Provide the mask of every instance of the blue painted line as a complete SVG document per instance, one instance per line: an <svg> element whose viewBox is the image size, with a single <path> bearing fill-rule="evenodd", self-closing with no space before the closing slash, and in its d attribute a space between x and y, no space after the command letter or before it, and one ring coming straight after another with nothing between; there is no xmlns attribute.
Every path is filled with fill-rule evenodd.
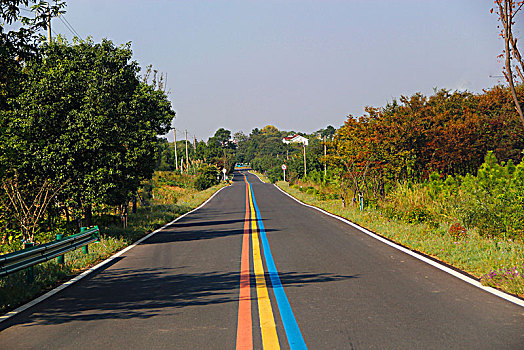
<svg viewBox="0 0 524 350"><path fill-rule="evenodd" d="M290 348L293 349L307 349L307 346L302 335L299 327L284 289L281 282L274 260L272 256L270 246L267 238L260 211L256 202L254 192L250 182L248 181L246 176L246 180L249 184L256 213L260 236L262 243L264 255L268 272L276 299L279 310L286 334Z"/></svg>

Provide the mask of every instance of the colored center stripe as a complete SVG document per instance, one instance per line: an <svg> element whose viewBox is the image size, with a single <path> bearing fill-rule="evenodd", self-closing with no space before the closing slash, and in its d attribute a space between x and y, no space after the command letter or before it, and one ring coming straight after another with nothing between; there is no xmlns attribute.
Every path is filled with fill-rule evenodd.
<svg viewBox="0 0 524 350"><path fill-rule="evenodd" d="M251 220L253 255L254 270L255 276L260 325L263 347L265 349L280 349L271 303L266 283L265 276L260 249L258 234L256 215L253 205L253 196L252 191L249 191L249 198L251 213Z"/></svg>
<svg viewBox="0 0 524 350"><path fill-rule="evenodd" d="M244 174L246 184L246 213L245 217L241 264L241 281L237 337L237 349L252 349L252 333L245 330L247 326L252 327L251 320L247 321L247 317L251 317L251 310L245 310L252 305L245 302L249 297L250 290L249 273L249 257L248 253L249 247L248 217L250 218L251 226L253 253L253 259L259 316L263 347L267 349L280 349L277 333L275 320L267 287L263 265L260 244L261 242L266 265L288 341L290 349L308 349L299 328L279 277L276 265L273 259L263 223L261 214L256 202L253 188Z"/></svg>
<svg viewBox="0 0 524 350"><path fill-rule="evenodd" d="M249 350L253 349L252 334L251 295L250 278L249 253L250 255L250 229L249 225L250 215L250 205L248 197L246 195L246 211L245 215L241 259L241 273L240 282L239 303L237 337L237 349ZM246 182L246 194L248 190L248 186Z"/></svg>

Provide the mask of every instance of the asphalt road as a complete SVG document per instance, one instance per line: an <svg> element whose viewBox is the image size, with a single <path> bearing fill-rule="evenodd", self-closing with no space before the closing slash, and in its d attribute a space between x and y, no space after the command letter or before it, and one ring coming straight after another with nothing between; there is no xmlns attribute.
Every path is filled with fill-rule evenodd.
<svg viewBox="0 0 524 350"><path fill-rule="evenodd" d="M270 185L262 183L252 175L247 175L254 195L250 201L243 175L236 174L233 185L223 190L203 208L185 217L129 251L104 268L39 304L0 324L0 349L235 349L242 333L253 348L273 348L271 328L278 345L289 349L289 343L300 349L300 338L312 349L524 349L524 309L472 286L390 247L335 219L298 204ZM249 269L248 275L241 274L241 259ZM245 277L242 289L244 297L239 298L241 275ZM271 273L273 267L278 269L277 275Z"/></svg>

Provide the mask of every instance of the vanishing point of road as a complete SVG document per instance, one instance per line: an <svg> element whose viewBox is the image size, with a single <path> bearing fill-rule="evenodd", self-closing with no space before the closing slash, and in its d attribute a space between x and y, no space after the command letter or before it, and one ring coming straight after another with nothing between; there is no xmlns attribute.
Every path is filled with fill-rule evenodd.
<svg viewBox="0 0 524 350"><path fill-rule="evenodd" d="M222 190L204 206L167 227L95 272L44 301L0 323L0 349L276 349L281 348L308 349L524 349L524 308L483 291L372 238L347 224L298 203L282 193L272 185L263 183L250 173L236 172L232 185Z"/></svg>

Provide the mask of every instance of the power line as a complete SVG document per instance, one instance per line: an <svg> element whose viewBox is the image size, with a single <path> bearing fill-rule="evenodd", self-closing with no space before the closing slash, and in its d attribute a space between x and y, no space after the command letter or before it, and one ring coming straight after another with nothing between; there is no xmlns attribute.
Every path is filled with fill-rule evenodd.
<svg viewBox="0 0 524 350"><path fill-rule="evenodd" d="M67 29L74 35L75 35L75 33L67 24L63 19L62 17L58 17Z"/></svg>
<svg viewBox="0 0 524 350"><path fill-rule="evenodd" d="M58 18L59 18L69 31L71 31L72 34L75 35L81 39L81 36L68 21L62 13Z"/></svg>
<svg viewBox="0 0 524 350"><path fill-rule="evenodd" d="M65 23L66 21L67 23L78 37L81 38L81 36L70 23L69 21L68 23L68 21L62 13L60 16L60 17L64 19Z"/></svg>

